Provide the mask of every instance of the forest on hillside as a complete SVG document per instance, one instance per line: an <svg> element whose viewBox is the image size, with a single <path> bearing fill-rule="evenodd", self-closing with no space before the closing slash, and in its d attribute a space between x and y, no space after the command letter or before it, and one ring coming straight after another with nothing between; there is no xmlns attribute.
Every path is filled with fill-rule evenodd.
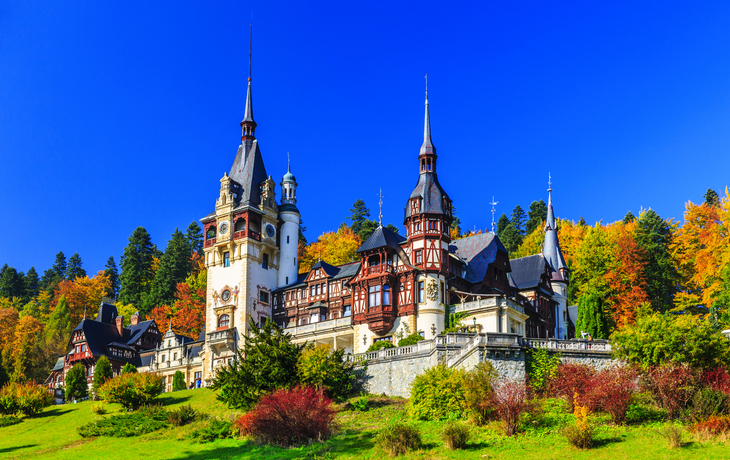
<svg viewBox="0 0 730 460"><path fill-rule="evenodd" d="M579 305L579 330L589 330L595 338L608 338L612 332L630 327L642 316L656 313L696 315L717 329L730 327L730 195L726 189L723 197L709 189L702 204L687 202L682 222L663 218L651 209L629 212L622 221L587 225L582 218L577 222L558 218L558 240L571 273L569 303ZM163 330L169 325L178 333L196 338L202 330L205 310L206 272L202 257L203 237L200 226L193 221L184 233L175 229L163 251L152 244L150 234L142 227L135 229L121 255L119 269L113 256L109 258L105 269L91 276L84 270L81 258L77 253L69 258L59 251L52 266L39 275L33 266L25 274L6 264L0 268L0 381L44 380L59 355L66 353L71 332L84 317L94 318L103 297L115 299L118 311L128 325L132 314L138 310L145 319L154 319ZM311 243L304 237L305 226L300 228L299 249L300 273L306 272L318 260L337 265L358 260L356 250L378 226L363 200L357 200L339 229L324 233ZM540 253L547 206L540 200L530 204L527 213L518 205L509 217L504 213L497 223L497 234L513 258ZM457 214L452 225L451 239L469 237L483 230L462 231ZM392 230L398 232L398 226L386 224Z"/></svg>

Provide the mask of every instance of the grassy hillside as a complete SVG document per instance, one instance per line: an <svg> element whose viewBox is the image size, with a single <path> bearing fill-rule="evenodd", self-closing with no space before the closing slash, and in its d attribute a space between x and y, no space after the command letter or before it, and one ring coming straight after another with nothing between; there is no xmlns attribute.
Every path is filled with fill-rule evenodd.
<svg viewBox="0 0 730 460"><path fill-rule="evenodd" d="M105 438L85 439L78 435L76 428L99 417L91 411L93 402L51 407L38 416L26 419L20 424L0 429L0 457L24 459L102 459L106 460L138 458L145 459L309 459L313 460L350 459L355 460L384 458L383 453L374 448L373 438L378 431L392 421L405 420L403 399L373 398L371 411L360 413L344 409L338 414L339 434L325 444L287 450L269 447L259 447L242 440L221 440L206 444L193 443L186 437L196 426L166 429L135 438ZM526 434L511 438L502 437L495 424L474 430L474 437L468 449L461 451L449 451L444 448L440 436L442 424L435 422L413 422L421 429L426 446L423 450L401 458L410 459L513 459L518 460L541 459L604 459L645 458L649 459L730 458L730 449L720 443L689 443L681 449L669 450L665 440L654 431L661 425L647 426L603 427L599 432L597 448L583 452L571 447L558 432L558 420L534 419ZM213 391L203 389L178 392L160 397L161 402L170 408L183 404L190 404L197 409L217 416L230 417L236 415L216 401ZM112 414L121 408L109 405Z"/></svg>

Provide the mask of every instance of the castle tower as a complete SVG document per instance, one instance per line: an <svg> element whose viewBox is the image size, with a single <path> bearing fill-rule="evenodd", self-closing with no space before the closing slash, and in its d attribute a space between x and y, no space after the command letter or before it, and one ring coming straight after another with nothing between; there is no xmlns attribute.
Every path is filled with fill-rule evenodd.
<svg viewBox="0 0 730 460"><path fill-rule="evenodd" d="M567 339L568 332L567 319L567 292L569 281L569 271L562 254L559 244L557 232L557 227L553 210L551 180L549 180L549 185L548 189L549 197L546 223L544 229L543 255L548 262L552 269L552 275L551 282L554 292L553 299L558 302L555 321L556 326L555 333L555 338L560 339Z"/></svg>
<svg viewBox="0 0 730 460"><path fill-rule="evenodd" d="M292 284L297 281L298 271L298 245L300 218L300 214L296 204L297 200L296 197L297 183L295 177L291 172L290 162L288 162L288 172L284 175L280 184L282 196L279 211L280 218L283 222L280 232L280 258L278 278L278 286L280 287Z"/></svg>
<svg viewBox="0 0 730 460"><path fill-rule="evenodd" d="M452 207L451 200L439 184L436 171L437 154L431 138L430 114L428 97L426 92L424 131L424 140L419 153L419 177L415 188L409 198L405 210L405 222L408 252L411 264L420 269L415 285L415 299L417 303L417 328L424 331L427 340L444 330L445 325L446 306L445 293L447 289L446 279L448 275L448 249L450 241L450 227L452 220Z"/></svg>

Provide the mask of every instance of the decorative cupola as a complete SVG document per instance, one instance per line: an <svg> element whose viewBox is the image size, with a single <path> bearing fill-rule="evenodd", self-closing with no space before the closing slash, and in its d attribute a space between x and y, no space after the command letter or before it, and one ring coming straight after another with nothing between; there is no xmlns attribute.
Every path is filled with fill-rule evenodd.
<svg viewBox="0 0 730 460"><path fill-rule="evenodd" d="M247 94L244 117L240 124L242 129L242 141L251 140L255 139L255 129L257 125L253 117L251 81L251 61L252 39L252 26L251 28L249 60L249 70Z"/></svg>
<svg viewBox="0 0 730 460"><path fill-rule="evenodd" d="M296 198L296 192L297 184L295 176L291 172L291 168L290 161L288 161L288 169L286 174L284 175L280 184L282 193L281 202L282 205L287 205L296 206L297 199Z"/></svg>

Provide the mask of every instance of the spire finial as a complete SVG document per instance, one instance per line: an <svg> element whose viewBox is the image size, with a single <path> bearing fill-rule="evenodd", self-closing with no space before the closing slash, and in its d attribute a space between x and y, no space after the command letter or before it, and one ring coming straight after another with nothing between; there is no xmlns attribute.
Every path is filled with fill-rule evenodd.
<svg viewBox="0 0 730 460"><path fill-rule="evenodd" d="M428 76L429 75L425 74L425 79L426 97L426 103L428 103L428 79L427 81Z"/></svg>
<svg viewBox="0 0 730 460"><path fill-rule="evenodd" d="M384 195L382 195L382 188L381 188L378 195L379 197L379 226L382 227L382 210L383 200Z"/></svg>
<svg viewBox="0 0 730 460"><path fill-rule="evenodd" d="M492 200L489 204L493 205L492 206L491 210L492 216L492 226L491 224L492 229L492 233L495 234L495 207L498 203L497 201L496 203L494 196L493 196Z"/></svg>
<svg viewBox="0 0 730 460"><path fill-rule="evenodd" d="M549 171L549 179L548 184L549 186L547 191L550 192L552 192L551 183L551 174Z"/></svg>
<svg viewBox="0 0 730 460"><path fill-rule="evenodd" d="M288 167L288 171L289 173L291 172L290 167L290 159L289 152L287 152Z"/></svg>
<svg viewBox="0 0 730 460"><path fill-rule="evenodd" d="M250 44L249 53L249 71L248 80L250 83L251 79L251 64L252 58L251 60L252 52L252 22L251 20L250 27L250 41L249 46Z"/></svg>

